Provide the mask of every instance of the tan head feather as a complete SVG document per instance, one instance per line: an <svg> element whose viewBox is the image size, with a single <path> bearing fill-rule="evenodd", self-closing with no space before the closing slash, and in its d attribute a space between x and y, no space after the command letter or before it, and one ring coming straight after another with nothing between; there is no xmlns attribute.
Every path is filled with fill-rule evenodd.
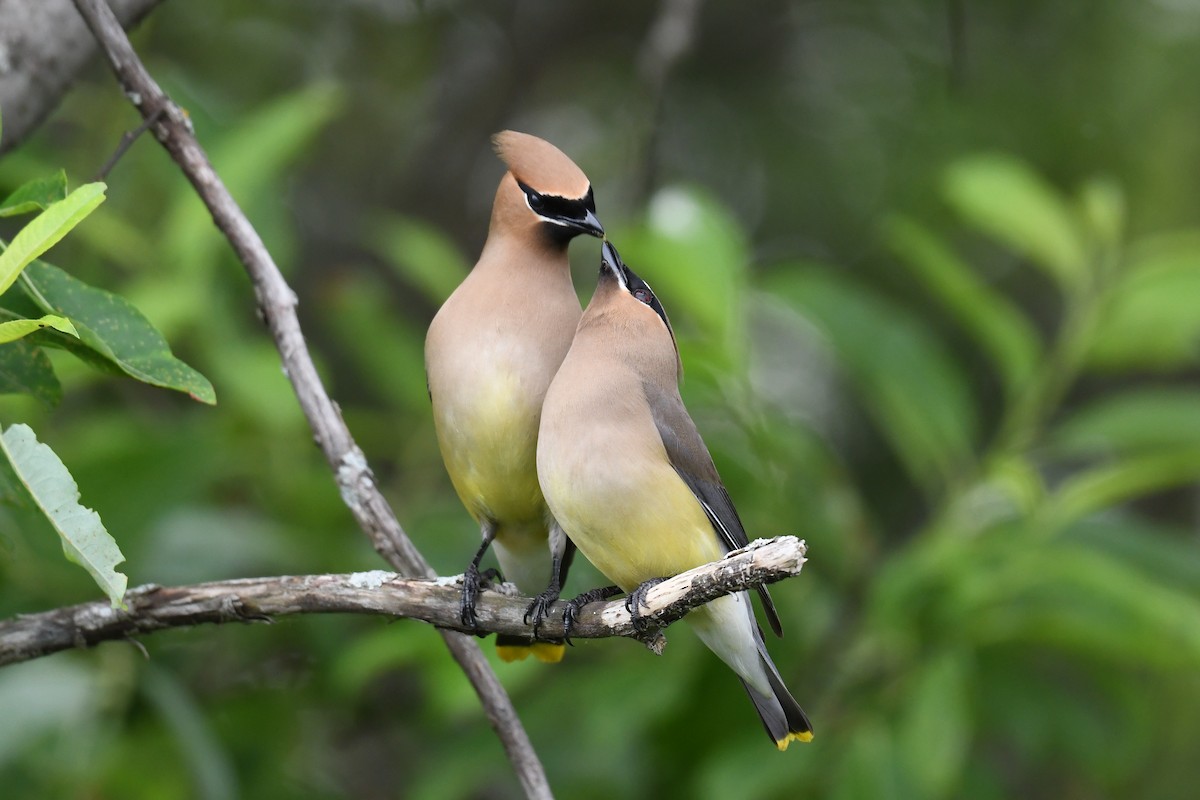
<svg viewBox="0 0 1200 800"><path fill-rule="evenodd" d="M540 193L571 199L583 198L591 186L586 176L578 166L555 146L544 140L528 134L507 130L494 135L493 142L496 153L518 180Z"/></svg>

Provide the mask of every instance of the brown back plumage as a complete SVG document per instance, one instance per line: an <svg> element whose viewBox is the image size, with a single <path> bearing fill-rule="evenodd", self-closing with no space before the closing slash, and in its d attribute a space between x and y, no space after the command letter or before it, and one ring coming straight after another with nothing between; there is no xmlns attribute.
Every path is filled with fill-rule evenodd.
<svg viewBox="0 0 1200 800"><path fill-rule="evenodd" d="M529 134L507 130L493 136L493 143L496 153L517 179L540 193L571 199L583 198L587 193L591 185L582 170L560 150L549 142Z"/></svg>

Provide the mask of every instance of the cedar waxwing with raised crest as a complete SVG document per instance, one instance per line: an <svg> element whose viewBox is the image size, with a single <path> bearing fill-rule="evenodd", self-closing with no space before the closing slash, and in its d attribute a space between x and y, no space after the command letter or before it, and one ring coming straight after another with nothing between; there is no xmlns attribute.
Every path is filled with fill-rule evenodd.
<svg viewBox="0 0 1200 800"><path fill-rule="evenodd" d="M494 201L488 236L477 264L439 310L429 328L425 344L426 372L438 442L449 476L463 504L480 526L482 543L464 576L462 619L467 626L476 626L474 607L480 587L479 561L492 544L504 577L535 600L528 611L535 624L544 618L547 606L557 598L573 551L548 512L536 476L536 440L544 394L570 346L582 309L572 283L567 255L568 242L581 233L603 237L588 177L551 143L527 134L504 130L493 138L496 153L509 169L500 182ZM555 662L562 658L563 644L497 636L497 649L504 660L524 659L531 652L542 661Z"/></svg>
<svg viewBox="0 0 1200 800"><path fill-rule="evenodd" d="M537 464L542 491L554 516L580 551L607 577L631 595L631 609L636 612L641 585L721 558L726 552L748 544L745 531L693 421L685 409L678 388L682 368L668 316L648 285L622 263L614 247L604 242L598 286L581 319L574 341L546 396L538 441ZM805 713L789 693L766 650L747 591L714 600L685 617L702 641L739 675L769 735L782 751L792 740L809 742L813 732ZM759 590L771 627L781 635L777 614L764 587Z"/></svg>

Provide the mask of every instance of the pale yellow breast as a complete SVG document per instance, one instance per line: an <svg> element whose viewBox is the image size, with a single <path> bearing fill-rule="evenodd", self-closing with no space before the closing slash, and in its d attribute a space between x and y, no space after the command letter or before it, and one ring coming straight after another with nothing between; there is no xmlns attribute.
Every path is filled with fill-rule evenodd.
<svg viewBox="0 0 1200 800"><path fill-rule="evenodd" d="M545 505L536 475L536 441L543 397L569 346L580 311L564 262L561 270L549 272L536 292L513 274L521 264L481 263L441 308L431 324L426 341L426 365L438 441L451 481L464 504L477 520L485 518L544 533Z"/></svg>
<svg viewBox="0 0 1200 800"><path fill-rule="evenodd" d="M486 517L494 520L516 522L542 519L545 507L537 479L535 459L540 393L528 389L518 375L498 369L479 373L472 389L434 405L435 428L448 473L460 499L477 520Z"/></svg>
<svg viewBox="0 0 1200 800"><path fill-rule="evenodd" d="M597 383L594 370L604 364L600 353L572 352L546 400L537 459L543 490L552 513L588 560L626 592L648 579L672 575L719 558L724 551L698 500L670 465L636 377L615 367L604 372L610 378Z"/></svg>

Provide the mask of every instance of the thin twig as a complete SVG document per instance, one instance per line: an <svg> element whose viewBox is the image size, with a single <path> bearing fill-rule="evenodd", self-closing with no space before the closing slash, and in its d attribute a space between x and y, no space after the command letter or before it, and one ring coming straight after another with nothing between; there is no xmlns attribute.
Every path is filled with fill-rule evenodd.
<svg viewBox="0 0 1200 800"><path fill-rule="evenodd" d="M280 353L285 370L317 442L333 470L344 501L381 556L400 573L413 577L432 577L433 571L403 530L375 483L367 462L323 386L305 344L295 309L297 300L261 240L216 173L194 135L187 118L150 76L108 7L100 0L73 0L101 46L128 98L145 118L158 117L151 129L190 181L243 264L253 284L259 309ZM472 638L456 632L442 631L446 644L474 687L527 796L534 798L553 797L545 773L507 694Z"/></svg>
<svg viewBox="0 0 1200 800"><path fill-rule="evenodd" d="M461 585L454 579L405 579L393 573L376 571L343 575L283 576L222 581L181 587L141 586L126 592L126 609L113 608L107 601L98 601L0 621L0 666L112 640L139 641L133 637L167 629L205 624L269 622L277 617L305 614L348 613L417 619L442 628L463 629L460 617ZM650 589L639 612L641 619L661 628L683 617L690 610L721 595L798 575L805 561L805 542L791 536L757 541L721 560L668 579ZM657 653L662 639L636 630L623 600L585 605L571 633L573 640L622 636L649 641ZM523 620L530 599L486 590L477 607L481 631L530 636L533 630ZM539 630L544 638L562 637L561 602Z"/></svg>
<svg viewBox="0 0 1200 800"><path fill-rule="evenodd" d="M112 170L134 142L158 120L162 112L160 111L146 117L138 127L132 131L128 131L123 134L117 147L113 153L92 178L92 181L104 181Z"/></svg>

